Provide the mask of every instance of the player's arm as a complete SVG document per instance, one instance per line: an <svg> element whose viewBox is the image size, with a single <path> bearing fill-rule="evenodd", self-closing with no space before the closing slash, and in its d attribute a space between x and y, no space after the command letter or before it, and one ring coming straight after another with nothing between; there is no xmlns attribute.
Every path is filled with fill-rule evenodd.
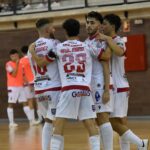
<svg viewBox="0 0 150 150"><path fill-rule="evenodd" d="M103 68L104 82L104 90L102 98L103 103L106 104L110 99L109 87L110 83L110 75L109 66L109 62L107 61L101 61Z"/></svg>
<svg viewBox="0 0 150 150"><path fill-rule="evenodd" d="M107 46L108 47L104 50L103 51L101 55L100 60L108 61L110 59L111 55L111 51L109 47Z"/></svg>
<svg viewBox="0 0 150 150"><path fill-rule="evenodd" d="M13 77L16 77L18 71L19 65L19 60L17 60L16 63L16 67L14 69L11 65L7 64L9 65L6 65L6 71L10 73Z"/></svg>
<svg viewBox="0 0 150 150"><path fill-rule="evenodd" d="M19 60L17 60L16 63L16 69L15 67L11 73L12 76L15 77L16 77L16 76L18 72L19 64Z"/></svg>
<svg viewBox="0 0 150 150"><path fill-rule="evenodd" d="M32 59L36 62L39 67L43 67L43 66L47 65L53 61L54 60L47 58L49 57L39 57L35 52L35 45L33 42L29 47L29 52L31 53L32 57Z"/></svg>
<svg viewBox="0 0 150 150"><path fill-rule="evenodd" d="M107 36L105 35L100 33L98 38L101 40L102 40L106 41L108 45L115 55L119 56L123 56L124 54L124 49L118 45L117 44L112 38L113 37Z"/></svg>

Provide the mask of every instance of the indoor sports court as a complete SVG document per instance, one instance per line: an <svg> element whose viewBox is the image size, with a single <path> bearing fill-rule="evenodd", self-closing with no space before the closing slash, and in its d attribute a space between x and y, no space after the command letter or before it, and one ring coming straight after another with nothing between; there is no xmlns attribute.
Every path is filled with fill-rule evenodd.
<svg viewBox="0 0 150 150"><path fill-rule="evenodd" d="M0 150L77 150L150 150L149 142L150 138L150 68L150 31L150 0L73 0L20 0L16 1L12 0L0 0L0 39L1 43L0 52L0 68L1 72L0 77ZM52 124L52 119L48 115L48 110L53 116L56 112L56 121L57 119L57 105L54 109L50 107L51 103L49 103L53 97L46 95L41 95L48 90L43 88L41 81L46 80L50 81L53 80L49 74L43 75L46 71L45 67L39 65L37 60L40 60L53 62L53 57L48 51L44 56L39 54L39 59L33 55L32 49L33 45L28 47L31 43L38 43L36 40L42 37L47 38L43 36L45 31L49 38L54 40L58 45L75 37L78 40L84 43L85 40L92 37L87 30L96 27L92 23L87 28L88 20L88 13L93 11L103 16L103 22L107 21L111 24L111 29L115 28L115 21L108 18L109 14L116 14L121 20L121 26L118 30L115 36L120 36L127 50L118 58L124 58L124 65L126 74L123 74L121 78L126 80L126 76L129 83L129 87L124 87L118 91L118 86L113 79L113 76L117 76L117 70L112 76L112 86L113 93L120 91L127 92L128 102L127 111L127 115L118 118L124 118L117 123L122 125L121 129L109 120L113 134L112 141L109 148L109 135L101 133L101 129L93 117L92 120L97 130L100 143L92 143L89 139L92 135L83 123L72 118L68 119L63 130L60 135L64 138L59 145L59 141L54 141L50 139L53 138L60 133L54 127L59 127L59 123L55 122L51 127L46 128L45 124L48 123ZM107 42L106 47L110 48L111 54L109 61L109 73L111 77L113 67L112 63L115 53L114 49L119 47L118 43L114 44L113 36L105 34L104 29L104 23L101 22L101 28L98 28L98 32L93 37L96 35L98 40ZM73 36L69 39L65 32L66 28L62 24L71 17L74 21L78 20L80 24L80 32L77 37ZM61 93L63 93L63 84L49 89L58 97L58 105L61 100ZM21 59L30 56L28 63L32 72L32 83L27 79L31 77L31 73L25 71L25 65ZM70 71L66 76L68 80L70 75L74 75L76 70L72 71L70 57L68 57L67 69ZM14 93L14 88L19 87L24 93L26 85L32 93L23 95L17 91ZM76 74L82 77L83 67L85 62L75 57L78 63L77 70L80 64L80 74ZM72 97L85 97L87 93L82 92L74 96L72 92ZM11 56L17 53L17 60L13 60ZM97 101L103 95L95 95ZM112 113L114 111L115 99L114 97ZM41 107L41 101L48 101ZM116 108L123 107L123 101ZM50 28L46 28L48 23L53 26ZM50 145L56 142L59 147ZM46 50L39 47L38 52ZM91 85L92 81L93 70L91 72ZM38 45L35 44L34 48L35 52ZM60 96L54 93L60 91ZM68 53L66 49L64 47L64 53ZM59 73L61 77L60 67L58 67ZM102 40L103 33L106 39ZM92 109L95 113L95 104ZM45 20L40 22L43 18L51 21ZM41 76L37 77L37 71ZM41 84L42 90L38 90ZM23 54L24 50L28 53ZM99 83L95 86L100 87ZM111 45L109 42L111 36ZM58 55L55 59L58 61ZM100 118L101 122L105 121ZM129 130L131 133L126 134ZM104 92L106 86L104 84ZM74 113L73 110L69 114ZM45 112L42 107L47 111ZM111 85L109 80L109 86ZM111 113L108 113L111 117ZM48 145L47 149L45 145ZM35 65L37 65L35 70ZM36 86L38 87L36 91ZM34 63L32 68L33 61ZM11 81L9 82L10 77Z"/></svg>

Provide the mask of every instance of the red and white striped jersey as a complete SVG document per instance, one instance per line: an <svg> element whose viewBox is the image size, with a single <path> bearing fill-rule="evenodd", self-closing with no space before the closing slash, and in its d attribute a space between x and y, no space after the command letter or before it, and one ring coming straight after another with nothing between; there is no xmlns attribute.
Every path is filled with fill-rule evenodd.
<svg viewBox="0 0 150 150"><path fill-rule="evenodd" d="M61 85L60 78L59 74L57 61L55 61L49 64L44 66L45 67L39 67L36 63L31 57L31 54L29 54L30 61L32 68L32 69L34 73L34 83L35 93L41 93L42 91L44 92L48 90L54 90L54 91L59 89L60 90ZM36 44L35 51L38 56L45 57L50 50L54 50L56 46L56 41L52 39L40 38L39 39L35 41L35 46Z"/></svg>
<svg viewBox="0 0 150 150"><path fill-rule="evenodd" d="M123 87L126 90L130 89L129 88L129 84L126 77L124 63L125 59L125 55L121 56L121 57L114 54L112 54L111 66L112 74L113 79L115 87L117 88L117 90L118 92L120 88L120 91ZM126 50L125 44L123 40L120 36L117 36L112 39L117 43L118 47L119 46L124 50L124 54Z"/></svg>
<svg viewBox="0 0 150 150"><path fill-rule="evenodd" d="M77 89L90 90L91 79L92 71L92 57L100 58L101 56L102 50L100 47L97 51L97 48L92 47L88 45L83 42L76 40L68 40L58 45L57 44L56 53L56 54L58 58L58 65L61 79L62 85L62 91L74 89Z"/></svg>

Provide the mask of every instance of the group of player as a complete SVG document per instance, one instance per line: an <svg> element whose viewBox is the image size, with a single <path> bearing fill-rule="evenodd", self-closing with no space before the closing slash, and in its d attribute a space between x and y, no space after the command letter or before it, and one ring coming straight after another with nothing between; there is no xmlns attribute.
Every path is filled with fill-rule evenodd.
<svg viewBox="0 0 150 150"><path fill-rule="evenodd" d="M27 56L28 48L28 46L23 46L21 49L21 51L23 56L21 59L19 56L19 52L15 49L10 50L9 54L10 58L10 59L6 64L7 79L8 93L8 105L7 112L9 120L9 127L12 128L16 127L19 125L14 122L14 105L17 101L18 99L18 102L23 104L23 109L28 119L31 126L39 124L42 120L42 116L37 112L39 119L40 120L36 121L35 116L35 106L36 104L34 91L33 84L34 77L30 66L29 60Z"/></svg>
<svg viewBox="0 0 150 150"><path fill-rule="evenodd" d="M125 75L124 65L125 55L125 44L123 40L117 33L121 26L121 19L116 14L109 14L103 17L100 13L92 11L85 16L86 29L89 36L84 42L79 41L80 28L80 24L78 20L74 19L68 19L63 23L62 27L64 30L67 40L61 43L58 40L54 39L54 30L52 24L49 19L40 19L35 23L39 34L39 38L34 43L30 45L28 55L33 73L34 73L34 89L40 112L45 119L45 122L42 133L42 150L64 150L64 141L63 132L66 120L68 119L78 119L82 121L89 134L89 140L92 150L100 150L100 140L103 144L104 150L113 150L113 130L119 134L120 138L120 144L121 150L130 150L130 143L137 145L137 149L142 150L148 150L148 139L142 140L137 136L128 128L127 123L128 100L129 94L129 85ZM55 125L53 125L53 121L55 121Z"/></svg>

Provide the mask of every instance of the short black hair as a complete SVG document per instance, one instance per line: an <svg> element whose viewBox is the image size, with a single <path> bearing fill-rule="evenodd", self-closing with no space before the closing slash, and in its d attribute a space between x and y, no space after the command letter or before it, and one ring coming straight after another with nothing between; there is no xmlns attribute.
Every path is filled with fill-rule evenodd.
<svg viewBox="0 0 150 150"><path fill-rule="evenodd" d="M12 55L17 53L18 55L19 53L16 49L12 49L9 51L9 55Z"/></svg>
<svg viewBox="0 0 150 150"><path fill-rule="evenodd" d="M47 24L51 23L53 21L50 21L50 20L46 18L41 18L43 19L38 19L36 22L36 28L38 28L38 29L42 27Z"/></svg>
<svg viewBox="0 0 150 150"><path fill-rule="evenodd" d="M28 46L26 45L21 48L21 52L24 54L27 54L28 50Z"/></svg>
<svg viewBox="0 0 150 150"><path fill-rule="evenodd" d="M122 23L121 18L117 15L113 14L109 14L104 16L104 20L107 20L110 24L115 26L115 32L119 32L118 31L120 28Z"/></svg>
<svg viewBox="0 0 150 150"><path fill-rule="evenodd" d="M68 19L64 22L62 26L63 26L63 27L67 33L67 34L69 37L76 36L79 34L80 30L80 24L78 20L70 18L71 19Z"/></svg>
<svg viewBox="0 0 150 150"><path fill-rule="evenodd" d="M86 21L88 17L93 18L94 18L100 22L101 23L103 23L103 17L100 13L95 11L93 11L89 12L86 16L85 15Z"/></svg>

